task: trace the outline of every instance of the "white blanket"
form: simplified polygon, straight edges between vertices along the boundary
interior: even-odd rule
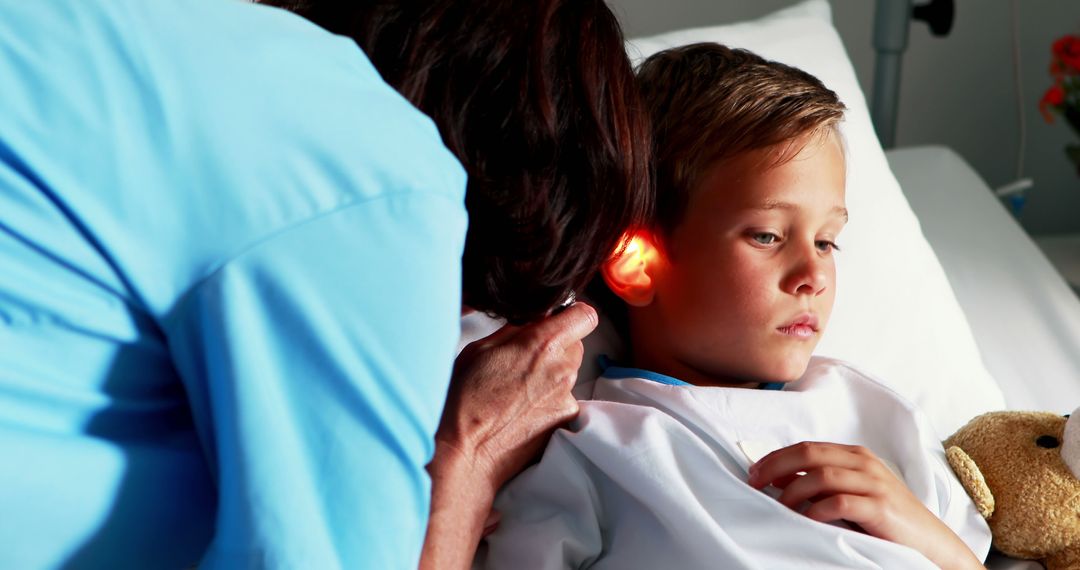
[[[477,559],[481,567],[514,569],[609,568],[627,569],[754,568],[935,568],[917,551],[843,527],[815,522],[785,507],[768,494],[746,485],[747,467],[767,451],[806,440],[826,441],[867,446],[899,473],[912,492],[959,535],[982,560],[990,546],[990,531],[945,462],[943,450],[929,425],[915,409],[895,393],[843,363],[815,357],[804,378],[781,391],[675,386],[639,378],[601,378],[596,384],[593,401],[583,402],[580,416],[569,429],[556,432],[541,461],[514,480],[498,496],[495,507],[503,514],[498,530],[488,538]]]

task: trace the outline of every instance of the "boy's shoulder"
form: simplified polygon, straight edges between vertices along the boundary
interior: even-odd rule
[[[821,437],[850,431],[850,425],[885,421],[904,424],[921,421],[917,406],[889,387],[873,374],[851,363],[833,358],[814,356],[800,379],[789,383],[781,390],[704,387],[666,384],[650,378],[620,375],[615,378],[601,375],[593,387],[591,400],[581,402],[581,414],[571,427],[579,439],[610,438],[617,443],[627,441],[622,432],[639,434],[643,426],[663,428],[668,437],[682,437],[674,434],[701,434],[703,429],[722,439],[725,434],[784,430],[797,425],[809,430],[806,436]]]
[[[877,375],[850,362],[826,356],[813,356],[803,376],[788,387],[793,391],[805,391],[820,390],[824,388],[857,390],[861,393],[894,399],[904,407],[915,410],[917,406],[905,397],[893,389]]]
[[[757,392],[767,398],[778,393],[814,393],[839,390],[856,390],[862,393],[874,393],[897,400],[908,407],[915,407],[908,400],[871,372],[850,362],[826,356],[813,356],[802,376],[797,380],[788,383],[779,391],[766,390],[758,391],[743,389],[719,389],[724,392],[735,390],[734,394],[747,395]],[[575,389],[581,402],[619,402],[630,404],[665,407],[666,403],[699,397],[703,394],[716,393],[716,389],[707,387],[675,386],[668,382],[658,381],[655,374],[644,371],[638,376],[624,374],[627,369],[619,368],[620,374],[610,375],[603,373],[590,382],[582,383],[578,388],[587,387],[586,391]],[[616,413],[624,413],[619,407],[609,408]],[[676,378],[673,383],[680,383]]]
[[[702,409],[689,390],[654,384],[650,381],[629,378],[610,382],[606,378],[599,381],[603,386],[593,399],[579,401],[579,414],[566,427],[556,430],[549,441],[547,453],[554,453],[573,463],[582,464],[588,472],[597,469],[601,471],[616,470],[627,461],[645,460],[660,450],[677,450],[680,455],[695,454],[716,455],[717,438],[705,435],[701,430],[712,431],[709,410]]]
[[[566,428],[557,431],[553,436],[573,443],[577,447],[581,441],[589,440],[615,442],[621,446],[632,446],[638,443],[647,443],[669,438],[671,434],[682,430],[682,423],[666,409],[644,401],[637,402],[594,399],[579,402],[579,413]]]

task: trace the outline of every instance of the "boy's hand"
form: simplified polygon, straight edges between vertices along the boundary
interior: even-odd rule
[[[797,509],[807,500],[812,504],[802,512],[806,516],[821,523],[843,520],[856,524],[871,535],[916,549],[942,568],[982,568],[981,564],[962,540],[947,526],[924,506],[896,476],[870,451],[862,447],[828,443],[804,442],[771,452],[750,468],[749,484],[758,489],[771,485],[783,490],[779,501],[790,508]]]

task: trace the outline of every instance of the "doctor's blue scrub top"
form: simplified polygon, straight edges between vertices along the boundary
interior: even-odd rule
[[[442,144],[435,126],[384,83],[356,45],[283,11],[232,0],[0,0],[0,568],[306,568],[416,568],[427,521],[430,482],[425,471],[446,392],[460,323],[460,263],[466,224],[463,170]]]

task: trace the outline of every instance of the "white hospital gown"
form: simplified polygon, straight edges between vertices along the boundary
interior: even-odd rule
[[[902,477],[915,496],[954,530],[982,560],[990,549],[990,531],[946,463],[944,452],[927,421],[905,399],[843,362],[815,357],[803,378],[781,391],[667,385],[643,378],[598,379],[592,401],[582,402],[580,417],[568,429],[555,432],[540,462],[517,477],[497,496],[496,507],[503,516],[497,531],[488,537],[477,558],[478,567],[503,569],[613,568],[617,569],[770,568],[934,568],[933,564],[916,550],[851,530],[842,524],[820,524],[785,507],[766,492],[755,490],[746,483],[748,467],[768,451],[803,441],[823,441],[866,446]]]

